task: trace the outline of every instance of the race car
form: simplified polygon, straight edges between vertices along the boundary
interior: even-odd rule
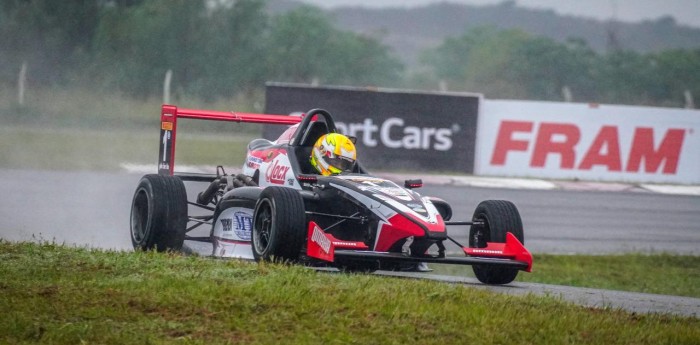
[[[501,200],[487,200],[480,203],[469,220],[452,221],[453,210],[445,200],[417,193],[423,182],[419,179],[407,180],[402,184],[372,175],[358,161],[349,172],[327,176],[320,175],[309,163],[311,148],[321,135],[338,132],[333,118],[327,110],[314,109],[300,116],[242,113],[187,109],[165,104],[162,108],[158,173],[143,176],[136,189],[132,202],[130,223],[132,244],[136,250],[181,251],[186,240],[211,243],[211,256],[248,259],[259,261],[280,261],[315,266],[327,266],[349,271],[395,270],[419,263],[438,263],[472,265],[476,278],[485,284],[506,284],[512,282],[521,270],[531,272],[532,256],[524,246],[524,230],[518,210],[512,202]],[[247,146],[247,157],[239,174],[229,175],[220,165],[212,175],[175,172],[175,149],[178,119],[191,119],[283,125],[289,126],[276,140],[254,139]],[[465,230],[469,226],[468,244],[464,245],[451,238],[446,228]],[[184,181],[208,184],[190,202]],[[460,255],[448,255],[445,244],[450,241],[459,247]],[[190,231],[204,226],[208,228],[209,236],[189,236]]]

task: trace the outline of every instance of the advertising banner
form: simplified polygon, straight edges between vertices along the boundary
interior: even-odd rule
[[[473,173],[477,118],[480,98],[479,94],[447,93],[423,93],[401,90],[305,86],[285,84],[267,84],[266,89],[266,101],[265,112],[271,114],[283,114],[304,113],[312,109],[321,108],[331,113],[340,132],[357,138],[358,159],[367,169],[448,172]],[[281,132],[279,126],[265,126],[263,136],[268,139],[275,139]]]
[[[479,175],[608,181],[651,183],[700,184],[700,111],[680,109],[587,104],[492,100],[483,100],[479,121],[475,173]]]

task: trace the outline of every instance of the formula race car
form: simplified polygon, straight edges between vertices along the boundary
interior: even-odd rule
[[[520,270],[531,271],[533,257],[524,246],[523,226],[516,206],[507,200],[486,200],[478,205],[470,221],[451,221],[453,213],[450,205],[442,199],[420,195],[414,190],[422,186],[422,180],[406,180],[403,185],[369,174],[360,162],[356,162],[351,172],[328,176],[319,175],[309,162],[312,147],[320,136],[337,131],[332,117],[326,110],[314,109],[301,116],[239,113],[184,109],[165,104],[162,108],[158,174],[145,175],[136,187],[131,210],[131,240],[136,250],[181,250],[185,240],[212,243],[212,256],[251,259],[258,261],[282,261],[314,266],[328,266],[350,271],[395,270],[419,263],[471,264],[478,281],[489,284],[506,284],[512,282]],[[249,143],[246,160],[240,174],[228,175],[221,166],[211,175],[174,172],[177,119],[193,119],[290,125],[277,140],[255,139]],[[447,228],[469,226],[468,245],[462,245],[448,235]],[[189,202],[184,181],[199,182],[207,186]],[[462,255],[449,257],[445,248],[446,240],[456,244]],[[189,232],[202,226],[208,227],[209,236],[188,236]]]

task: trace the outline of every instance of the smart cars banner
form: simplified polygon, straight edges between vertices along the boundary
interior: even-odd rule
[[[266,103],[265,112],[271,114],[283,114],[302,113],[314,108],[321,108],[331,112],[341,133],[357,137],[358,160],[371,171],[376,169],[418,171],[473,173],[476,127],[480,95],[457,93],[420,93],[401,90],[323,87],[283,84],[268,84],[266,88]],[[266,126],[263,136],[268,139],[275,139],[280,133],[278,127]]]

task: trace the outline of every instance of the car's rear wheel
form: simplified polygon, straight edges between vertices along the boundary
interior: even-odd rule
[[[256,261],[285,261],[294,262],[298,260],[302,251],[306,237],[305,225],[306,219],[303,198],[296,190],[289,188],[272,186],[266,188],[261,194],[255,208],[252,235],[252,244],[253,254]]]
[[[177,177],[151,174],[143,176],[138,185],[132,201],[130,226],[132,244],[135,250],[148,250],[155,249],[159,251],[180,250],[184,242],[187,222],[187,198],[184,183]]]
[[[480,203],[474,211],[473,220],[475,222],[483,223],[483,225],[472,225],[469,234],[469,247],[476,248],[482,248],[486,246],[486,242],[491,242],[504,243],[506,239],[506,233],[511,232],[520,242],[524,244],[524,232],[521,217],[515,205],[511,202],[503,200],[487,200]],[[489,265],[474,265],[473,270],[475,275],[480,282],[487,284],[506,284],[512,282],[516,277],[518,273],[518,269],[500,267]]]

